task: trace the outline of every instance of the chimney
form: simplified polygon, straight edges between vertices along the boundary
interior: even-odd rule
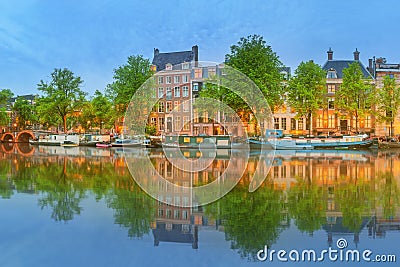
[[[198,65],[198,47],[199,46],[196,45],[192,46],[192,51],[194,54],[194,58],[196,68]]]
[[[159,49],[155,48],[154,49],[154,56],[157,56],[159,53]]]
[[[333,52],[330,47],[329,50],[327,52],[328,56],[328,60],[333,60]]]
[[[356,47],[356,50],[353,52],[354,56],[354,60],[359,61],[359,55],[360,53],[357,49]]]

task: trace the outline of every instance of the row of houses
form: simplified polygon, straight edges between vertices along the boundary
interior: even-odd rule
[[[193,46],[191,50],[178,52],[160,53],[159,49],[154,49],[154,54],[152,62],[152,68],[155,72],[157,86],[156,95],[159,99],[157,106],[150,115],[149,123],[155,126],[158,134],[166,135],[171,134],[188,134],[192,135],[205,134],[211,135],[225,133],[226,124],[233,123],[238,123],[220,115],[220,121],[210,119],[210,114],[196,114],[193,104],[207,79],[214,75],[218,75],[225,64],[205,64],[199,63],[198,46]],[[327,59],[321,68],[326,71],[326,101],[323,107],[312,117],[311,128],[312,134],[317,135],[354,134],[357,128],[359,132],[375,135],[389,135],[390,126],[379,122],[372,113],[359,118],[357,127],[355,118],[336,108],[335,101],[336,95],[343,81],[343,70],[356,61],[360,65],[364,78],[373,80],[377,88],[383,88],[383,78],[387,75],[396,79],[396,83],[400,83],[400,64],[388,64],[385,58],[370,58],[367,67],[360,61],[360,52],[356,49],[353,53],[353,59],[334,59],[334,51],[330,48],[327,52]],[[303,135],[308,134],[308,122],[306,118],[297,118],[295,110],[285,104],[278,108],[272,107],[274,115],[274,128],[282,130],[284,134]],[[254,131],[253,125],[244,121],[244,129],[238,128],[234,134],[241,135],[245,132],[250,133]],[[290,68],[285,66],[282,70],[283,82],[290,78]],[[394,133],[400,132],[400,123],[395,123]],[[395,119],[400,122],[400,117]]]

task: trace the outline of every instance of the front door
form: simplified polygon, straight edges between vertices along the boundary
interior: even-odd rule
[[[340,120],[340,128],[341,132],[347,131],[348,123],[348,121],[346,120]]]

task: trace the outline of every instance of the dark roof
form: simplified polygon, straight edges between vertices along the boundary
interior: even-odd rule
[[[10,102],[15,102],[18,97],[20,97],[24,98],[24,99],[29,101],[29,100],[33,101],[38,96],[36,95],[31,94],[27,95],[19,95],[15,97],[12,97],[10,100]]]
[[[327,71],[331,69],[334,69],[337,73],[337,78],[341,79],[342,77],[343,79],[343,69],[348,68],[348,66],[354,62],[356,61],[354,60],[329,60],[323,65],[322,69],[326,70]],[[363,74],[365,78],[372,78],[371,74],[370,74],[360,61],[357,60],[356,62],[358,62],[361,68]]]
[[[324,224],[322,227],[325,231],[329,233],[329,232],[339,234],[349,234],[356,233],[345,226],[343,224],[343,217],[337,217],[336,220],[335,224],[332,225],[328,224]],[[361,224],[359,225],[357,231],[355,232],[361,232],[361,231],[369,221],[369,218],[363,216]]]
[[[181,243],[185,243],[192,244],[196,240],[191,232],[185,233],[182,230],[182,224],[173,224],[171,230],[167,230],[166,228],[166,224],[164,223],[157,223],[157,228],[152,230],[153,234],[155,240],[159,242],[168,242]]]
[[[156,66],[158,68],[155,70],[159,71],[164,70],[166,66],[169,62],[172,66],[184,63],[185,62],[190,62],[194,60],[194,52],[190,50],[190,51],[171,52],[169,53],[161,53],[155,54],[153,59],[152,64]]]

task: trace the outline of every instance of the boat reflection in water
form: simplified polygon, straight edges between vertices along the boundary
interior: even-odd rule
[[[228,246],[240,255],[235,263],[242,266],[249,264],[248,259],[255,260],[255,254],[267,244],[269,248],[291,246],[282,236],[304,234],[301,239],[307,240],[307,249],[333,247],[338,238],[346,237],[352,247],[362,244],[366,247],[373,246],[376,238],[386,240],[378,244],[382,249],[393,253],[394,240],[398,240],[400,225],[400,151],[371,152],[367,151],[276,151],[274,157],[251,154],[242,155],[238,152],[218,149],[218,154],[205,155],[199,150],[181,150],[182,159],[171,150],[117,149],[113,148],[105,150],[88,147],[22,147],[17,144],[2,144],[0,151],[0,194],[3,199],[0,215],[12,209],[14,214],[27,212],[22,204],[16,211],[12,203],[27,195],[37,198],[38,217],[48,216],[52,221],[63,222],[74,221],[74,227],[83,231],[87,226],[81,222],[92,210],[95,205],[104,205],[103,209],[111,209],[114,223],[123,227],[129,237],[136,238],[130,242],[142,247],[149,238],[158,252],[165,256],[165,247],[180,243],[184,246],[174,246],[175,253],[183,257],[189,249],[195,249],[202,253],[222,232],[228,245],[214,246],[221,260],[230,256]],[[223,195],[219,200],[206,205],[201,205],[202,195],[193,194],[195,188],[217,181],[228,170],[225,181],[234,187],[229,193]],[[90,223],[105,227],[102,231],[115,231],[114,235],[103,236],[98,234],[90,236],[92,244],[97,244],[105,238],[111,243],[118,231],[104,222],[100,225],[95,216]],[[131,159],[135,159],[133,176],[143,174],[141,169],[146,159],[153,166],[152,171],[144,176],[133,179],[127,165],[132,163]],[[204,161],[197,161],[199,170],[194,172],[183,170],[180,165],[185,159],[194,162],[203,156]],[[157,194],[158,202],[143,191],[134,179],[150,184]],[[18,247],[18,241],[27,237],[26,232],[16,232],[11,239],[7,239],[7,246]],[[38,225],[28,220],[19,220],[17,215],[13,224],[33,231]],[[251,192],[253,177],[261,170],[267,171],[266,180],[258,179],[255,192]],[[61,243],[46,236],[46,229],[42,229],[43,237],[57,248]],[[84,252],[101,258],[95,248]],[[60,232],[59,239],[67,243],[68,237]],[[147,261],[155,264],[150,255]],[[68,229],[68,224],[57,226]],[[79,244],[73,244],[83,250]]]

